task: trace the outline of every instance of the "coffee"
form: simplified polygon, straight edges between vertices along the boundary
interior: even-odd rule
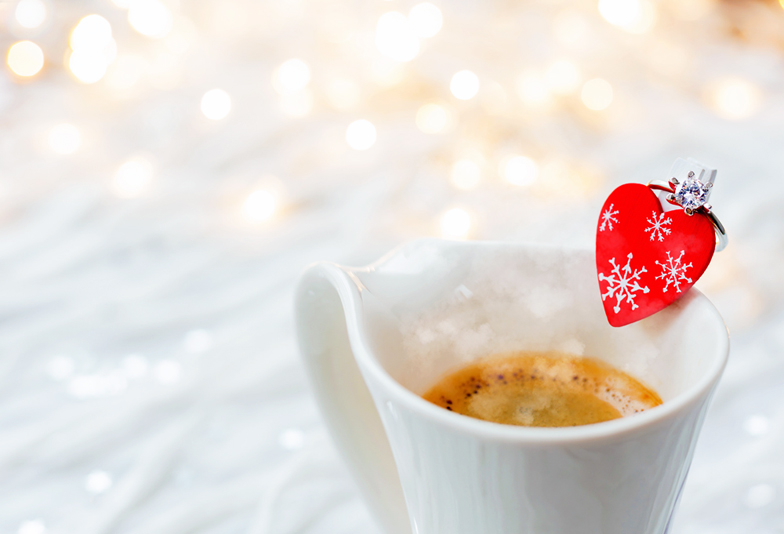
[[[656,393],[631,376],[597,359],[550,353],[522,352],[479,359],[444,377],[422,397],[426,400],[451,411],[475,418],[498,423],[526,426],[551,427],[576,426],[602,422],[630,415],[661,404],[661,399]]]

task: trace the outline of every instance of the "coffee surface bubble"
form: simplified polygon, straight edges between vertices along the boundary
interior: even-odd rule
[[[661,404],[661,399],[656,393],[631,376],[597,359],[550,353],[519,352],[479,359],[444,377],[423,395],[424,399],[445,409],[471,417],[498,423],[524,426],[555,427],[575,426],[597,423],[631,415]]]

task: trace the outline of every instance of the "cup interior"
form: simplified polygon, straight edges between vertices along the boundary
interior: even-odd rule
[[[598,358],[628,373],[655,390],[666,403],[700,383],[726,356],[728,337],[723,320],[708,299],[693,289],[666,309],[646,319],[621,328],[610,327],[604,315],[592,251],[514,244],[466,243],[424,240],[409,244],[368,268],[352,271],[362,287],[362,332],[371,356],[398,383],[419,396],[446,374],[478,358],[520,350],[561,353]]]

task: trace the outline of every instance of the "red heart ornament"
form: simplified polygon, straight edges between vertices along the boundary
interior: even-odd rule
[[[609,322],[614,327],[623,326],[647,317],[661,310],[685,294],[702,275],[710,262],[715,249],[714,228],[708,217],[699,213],[689,216],[681,209],[664,212],[657,196],[649,187],[641,184],[625,184],[615,189],[604,203],[597,227],[596,248],[596,259],[598,278],[604,309]]]

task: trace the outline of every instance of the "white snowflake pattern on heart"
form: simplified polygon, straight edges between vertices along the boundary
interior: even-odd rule
[[[658,217],[655,211],[652,214],[652,218],[646,218],[647,223],[651,225],[645,229],[646,233],[651,232],[650,239],[652,241],[658,239],[659,243],[663,241],[665,235],[671,235],[671,229],[666,226],[672,222],[671,218],[664,213],[661,213]]]
[[[640,276],[648,270],[643,266],[639,269],[632,270],[630,266],[633,254],[629,252],[626,265],[622,267],[616,263],[613,256],[609,261],[613,268],[609,277],[603,273],[598,274],[599,281],[608,281],[607,292],[602,294],[603,301],[608,297],[616,297],[616,305],[612,308],[616,314],[620,312],[621,304],[624,300],[631,305],[631,310],[636,310],[639,306],[635,301],[637,291],[642,291],[644,295],[650,291],[648,287],[639,285]]]
[[[618,210],[613,210],[614,205],[610,204],[608,208],[602,213],[601,218],[601,223],[599,227],[599,231],[601,232],[608,228],[610,231],[614,230],[613,223],[619,224],[619,220],[614,217],[619,214]]]
[[[681,292],[680,286],[681,282],[692,283],[692,279],[686,276],[686,269],[691,268],[693,263],[683,264],[682,261],[685,251],[681,250],[680,255],[676,258],[672,257],[670,251],[667,251],[667,262],[661,263],[657,259],[655,263],[660,266],[662,270],[661,274],[654,278],[658,280],[661,279],[665,280],[665,285],[662,291],[667,292],[671,283],[675,288],[677,292]]]

